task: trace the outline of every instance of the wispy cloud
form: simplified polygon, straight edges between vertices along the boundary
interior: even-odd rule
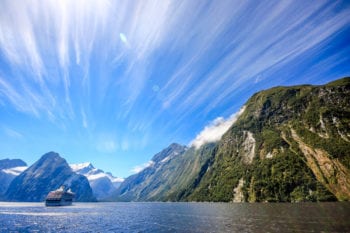
[[[98,151],[102,153],[112,153],[116,152],[117,149],[119,149],[120,145],[119,145],[117,140],[115,136],[111,133],[101,133],[97,135],[93,135],[93,142],[97,144],[96,145],[95,147],[97,150]]]
[[[3,97],[4,98],[8,100],[10,104],[11,104],[19,111],[23,112],[28,113],[37,117],[39,116],[39,114],[38,109],[33,106],[33,105],[37,99],[38,98],[34,95],[36,94],[31,95],[29,99],[20,94],[17,90],[13,85],[6,81],[1,77],[0,78],[0,93]]]
[[[82,109],[81,108],[82,123],[82,124],[84,128],[88,128],[88,123],[86,114],[84,110]]]
[[[128,41],[126,36],[124,35],[126,34],[120,33],[119,35],[122,42],[123,42],[129,49],[130,45]]]
[[[189,62],[180,67],[181,75],[175,73],[163,91],[169,94],[165,101],[167,107],[170,102],[174,102],[179,110],[184,112],[188,109],[199,108],[205,105],[206,112],[210,111],[222,102],[227,101],[235,90],[241,88],[249,89],[250,84],[258,74],[273,67],[288,63],[302,54],[313,49],[350,23],[350,18],[346,16],[350,10],[345,10],[334,15],[334,8],[338,4],[321,1],[316,4],[298,4],[294,1],[282,1],[277,4],[262,2],[254,7],[255,3],[244,2],[238,6],[222,6],[219,10],[214,7],[202,18],[216,18],[219,11],[222,18],[230,18],[230,22],[219,23],[215,28],[216,33],[207,34],[207,32],[202,32],[197,40],[193,39],[189,43],[201,44],[197,53],[185,57]],[[206,56],[219,56],[217,61],[213,68],[202,77],[201,70],[195,71],[202,68],[201,64],[207,60]],[[217,45],[227,38],[223,38],[228,30],[232,30],[229,40],[222,47]],[[219,47],[221,52],[230,49],[228,53],[215,54],[214,49]],[[232,13],[230,9],[241,9],[242,7],[245,11],[238,10]],[[212,43],[208,41],[210,37]],[[241,22],[239,18],[245,22]]]
[[[142,171],[146,168],[154,165],[154,162],[152,161],[147,161],[149,162],[139,165],[136,166],[130,171],[134,174],[138,173]]]
[[[3,127],[3,129],[8,136],[15,139],[19,139],[23,138],[23,135],[19,132],[13,129],[7,127]]]
[[[222,117],[218,117],[203,129],[190,144],[190,146],[194,146],[196,149],[200,148],[203,144],[219,141],[224,133],[235,123],[240,115],[244,112],[245,108],[244,106],[240,111],[232,115],[227,119],[225,119]]]
[[[102,152],[103,153],[111,153],[116,151],[117,147],[117,145],[115,141],[111,140],[104,140],[106,141],[102,141],[98,142],[97,147],[98,151]]]
[[[101,151],[127,150],[136,145],[130,139],[146,144],[144,138],[150,138],[161,131],[170,135],[175,132],[182,135],[190,133],[178,131],[191,122],[195,122],[200,115],[200,125],[234,106],[243,93],[249,93],[261,86],[284,84],[285,80],[272,73],[284,70],[285,75],[299,68],[293,68],[295,61],[306,67],[307,59],[314,62],[298,80],[303,80],[306,74],[315,81],[320,71],[334,70],[335,63],[346,68],[346,50],[332,51],[328,58],[319,57],[323,52],[333,46],[330,41],[345,31],[350,24],[350,6],[342,1],[323,0],[312,2],[289,0],[276,2],[266,1],[175,1],[165,0],[143,1],[111,1],[107,0],[91,1],[43,1],[35,0],[28,2],[4,0],[0,2],[0,103],[2,108],[12,108],[16,111],[59,124],[68,125],[77,122],[84,129],[100,131],[108,127],[110,134],[117,134],[122,127],[124,137],[98,143]],[[133,137],[137,130],[138,138]]]

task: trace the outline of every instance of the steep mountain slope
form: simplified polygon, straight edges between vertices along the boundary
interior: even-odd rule
[[[92,193],[92,191],[88,181],[84,176],[74,173],[64,159],[59,156],[59,154],[53,152],[49,152],[41,157],[39,160],[23,172],[12,181],[5,195],[6,200],[13,201],[43,201],[48,193],[48,192],[56,189],[63,185],[71,188],[76,194],[76,201],[94,201],[96,200]]]
[[[205,157],[201,156],[201,151],[197,151],[178,144],[171,144],[170,146],[157,154],[152,158],[151,165],[140,172],[127,178],[120,186],[113,200],[126,201],[151,201],[174,200],[179,199],[183,191],[188,190],[187,185],[192,183],[199,173],[204,161],[206,161]],[[210,146],[205,149],[210,151]]]
[[[2,159],[4,160],[0,160],[0,196],[2,196],[6,191],[12,180],[27,168],[27,164],[23,161],[19,159]]]
[[[123,180],[123,179],[115,177],[110,173],[106,173],[103,171],[94,167],[91,163],[83,163],[79,164],[70,164],[71,169],[76,173],[82,175],[84,175],[88,180],[93,191],[93,193],[98,200],[103,200],[109,197],[114,193],[116,192],[116,190],[120,185]]]
[[[245,111],[218,143],[217,151],[206,173],[201,178],[199,183],[184,200],[211,201],[295,201],[318,200],[350,200],[350,78],[345,78],[322,86],[312,86],[278,87],[257,93],[247,102]]]
[[[252,96],[245,105],[244,111],[230,128],[217,143],[207,144],[197,149],[193,147],[186,149],[174,144],[158,154],[152,159],[152,165],[141,172],[126,179],[119,189],[114,199],[126,201],[210,201],[245,202],[284,201],[288,202],[313,201],[350,200],[350,78],[344,78],[328,84],[319,86],[308,85],[288,87],[278,87],[259,92]],[[174,150],[173,145],[177,146],[181,152],[171,156]]]

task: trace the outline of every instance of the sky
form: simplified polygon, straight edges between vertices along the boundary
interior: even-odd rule
[[[125,177],[149,165],[152,156],[174,142],[197,147],[199,142],[214,141],[233,123],[244,104],[255,92],[278,85],[321,84],[350,75],[350,1],[328,0],[307,1],[303,0],[259,1],[152,0],[127,1],[59,0],[38,1],[0,0],[0,158],[21,158],[30,165],[47,152],[56,151],[70,163],[92,162],[95,167],[108,171],[119,177]]]

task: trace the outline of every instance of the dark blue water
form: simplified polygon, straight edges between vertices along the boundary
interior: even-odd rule
[[[64,207],[45,207],[43,203],[8,203],[0,202],[0,232],[350,232],[350,203],[329,203],[267,204],[192,203],[76,203],[72,206]]]

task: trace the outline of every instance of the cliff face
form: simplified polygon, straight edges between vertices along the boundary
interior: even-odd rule
[[[350,200],[350,78],[346,78],[321,86],[310,86],[278,87],[257,93],[247,102],[245,111],[233,126],[224,135],[217,145],[217,152],[213,157],[213,163],[209,166],[208,170],[201,178],[199,184],[185,200],[228,201],[295,201],[318,200]]]
[[[94,201],[96,200],[92,193],[92,191],[88,181],[84,176],[74,173],[64,159],[60,157],[57,153],[49,152],[41,157],[39,160],[23,172],[12,181],[5,194],[5,199],[9,201],[43,201],[49,192],[58,188],[62,185],[69,187],[75,192],[77,201]]]

